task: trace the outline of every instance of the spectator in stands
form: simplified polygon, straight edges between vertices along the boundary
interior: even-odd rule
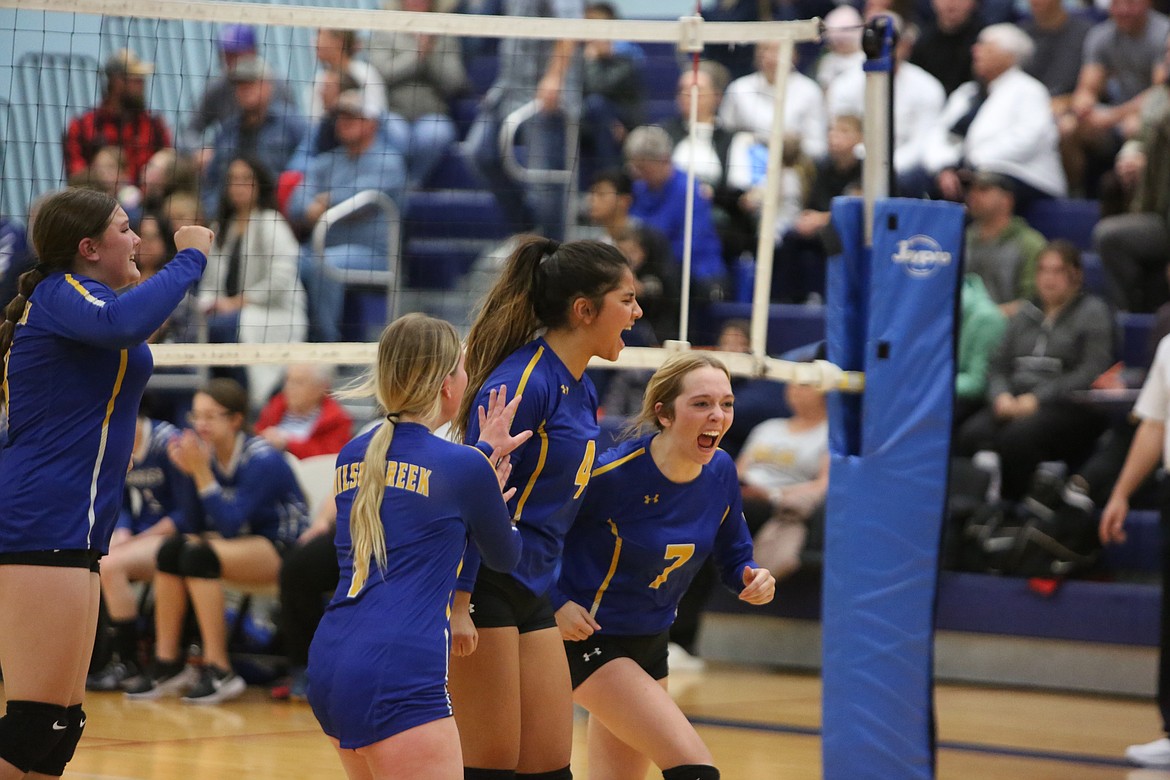
[[[548,41],[505,37],[499,44],[499,70],[496,80],[485,95],[463,148],[468,150],[470,164],[491,191],[512,232],[525,232],[531,230],[554,239],[564,238],[566,216],[566,184],[555,182],[525,184],[515,181],[504,167],[499,141],[499,130],[505,118],[535,100],[537,110],[520,128],[520,140],[526,147],[527,167],[536,170],[561,170],[575,167],[566,157],[566,123],[578,121],[581,110],[581,69],[576,42],[569,40]],[[505,16],[580,19],[583,14],[583,0],[507,0],[501,7]]]
[[[381,75],[373,65],[356,57],[360,47],[356,31],[321,28],[317,33],[315,43],[316,58],[321,66],[308,96],[310,105],[309,116],[310,121],[319,119],[327,113],[322,101],[319,83],[326,70],[352,77],[365,102],[374,108],[383,116],[388,110],[386,87]]]
[[[1116,160],[1115,167],[1119,178],[1132,193],[1128,213],[1104,217],[1092,232],[1094,245],[1111,277],[1117,296],[1116,304],[1124,310],[1139,312],[1153,311],[1170,298],[1166,280],[1167,258],[1170,253],[1170,113],[1170,84],[1163,83],[1148,91],[1141,110],[1141,126],[1137,134],[1124,145]],[[1170,74],[1170,46],[1163,65]]]
[[[276,188],[272,174],[256,158],[238,157],[229,164],[214,231],[216,238],[199,291],[200,308],[207,319],[209,340],[215,343],[292,343],[305,341],[308,330],[308,316],[303,286],[297,277],[300,246],[284,217],[276,210]],[[246,369],[247,383],[254,407],[258,408],[266,402],[279,381],[279,367],[272,365],[250,365]]]
[[[170,536],[159,548],[154,579],[156,644],[154,660],[149,670],[125,690],[130,699],[152,699],[186,690],[185,703],[216,704],[242,695],[247,685],[230,665],[224,603],[224,581],[252,585],[269,585],[277,583],[283,550],[293,544],[309,523],[302,493],[289,464],[261,438],[247,434],[248,393],[231,379],[214,379],[195,394],[189,419],[194,429],[184,431],[168,443],[168,457],[179,470],[193,480],[197,495],[183,507],[186,525],[196,533]],[[199,671],[187,666],[182,654],[181,639],[188,602],[193,607],[201,639],[203,663]]]
[[[801,19],[824,18],[837,5],[829,0],[719,0],[719,2],[703,3],[701,14],[705,21],[734,22],[777,21],[790,21]],[[706,56],[724,65],[735,79],[752,73],[757,46],[742,43],[707,45],[704,49]],[[816,55],[816,46],[808,46],[806,53],[810,58]]]
[[[783,238],[775,253],[772,284],[772,301],[786,303],[821,302],[825,291],[825,263],[828,255],[822,233],[829,226],[831,201],[836,196],[860,193],[862,169],[862,122],[859,116],[843,115],[835,118],[830,126],[828,156],[816,164],[816,172],[802,210],[789,231]]]
[[[31,268],[35,261],[28,244],[26,230],[20,223],[0,216],[0,300],[13,300],[17,291],[17,280],[20,275]]]
[[[1113,157],[1122,141],[1133,136],[1139,128],[1141,106],[1146,92],[1153,84],[1157,67],[1162,62],[1170,29],[1170,19],[1150,7],[1150,0],[1115,0],[1109,4],[1110,18],[1094,26],[1087,35],[1084,46],[1084,59],[1068,111],[1059,119],[1066,164],[1075,190],[1094,192],[1094,168],[1103,169]]]
[[[140,412],[137,422],[134,448],[126,479],[122,509],[111,541],[109,553],[103,557],[101,570],[102,598],[109,621],[98,630],[109,634],[112,657],[104,667],[89,676],[86,683],[87,690],[107,691],[122,690],[123,684],[140,674],[139,658],[138,595],[131,584],[135,582],[149,582],[155,574],[158,550],[169,537],[186,530],[182,507],[191,497],[191,481],[168,460],[167,448],[171,439],[179,435],[179,430],[169,423],[152,419]]]
[[[167,196],[164,200],[159,215],[176,229],[183,226],[194,225],[204,225],[206,222],[199,198],[193,192],[181,191],[176,191]]]
[[[274,177],[284,170],[307,131],[306,121],[288,104],[274,100],[274,83],[268,65],[257,56],[238,60],[229,73],[239,111],[221,124],[214,141],[214,155],[203,171],[201,204],[205,214],[219,214],[219,196],[222,192],[229,163],[239,157],[256,158]]]
[[[934,11],[934,19],[925,23],[910,55],[910,61],[927,71],[939,81],[948,95],[973,78],[973,48],[984,25],[978,13],[978,0],[931,0],[930,4]]]
[[[256,431],[275,449],[289,453],[301,459],[324,454],[337,453],[353,434],[353,421],[349,414],[330,394],[333,376],[330,367],[322,364],[299,363],[288,366],[282,389],[274,395],[260,413],[256,425]]]
[[[123,164],[131,183],[137,183],[143,166],[156,151],[172,145],[171,134],[162,118],[148,111],[146,107],[145,79],[153,72],[153,66],[141,60],[129,49],[122,49],[107,60],[104,70],[105,81],[101,102],[97,107],[73,119],[69,124],[64,141],[65,176],[72,177],[85,170],[102,147],[113,146],[121,149]]]
[[[986,405],[988,377],[991,358],[999,346],[1006,328],[1007,318],[988,293],[981,277],[969,272],[964,274],[960,297],[959,333],[956,354],[956,375],[954,417],[953,423],[956,430],[970,417]]]
[[[756,557],[766,559],[778,580],[795,573],[801,566],[806,543],[815,551],[823,550],[824,504],[828,486],[829,466],[827,409],[824,395],[818,389],[789,382],[784,386],[785,399],[792,416],[765,420],[752,429],[736,461],[743,495],[745,516],[755,539]]]
[[[824,40],[825,50],[816,65],[816,81],[823,90],[828,91],[831,85],[838,77],[847,72],[859,71],[866,58],[861,48],[863,21],[860,13],[851,5],[838,5],[824,19],[825,29]]]
[[[1075,465],[1087,456],[1108,423],[1104,413],[1074,399],[1077,392],[1089,389],[1093,381],[1113,362],[1113,316],[1104,301],[1083,291],[1080,252],[1069,242],[1055,240],[1042,253],[1037,262],[1035,299],[1023,303],[1009,320],[1003,340],[992,361],[988,381],[989,406],[964,422],[957,437],[957,453],[970,457],[983,450],[997,453],[1001,466],[1001,496],[1007,500],[1020,500],[1026,493],[1039,462],[1059,459]]]
[[[674,147],[672,158],[676,167],[686,172],[693,163],[696,177],[705,195],[712,200],[712,218],[721,242],[725,264],[730,265],[743,253],[753,251],[755,247],[755,229],[753,213],[741,204],[741,198],[752,183],[752,147],[756,138],[750,133],[733,134],[723,127],[718,117],[719,108],[728,83],[728,74],[723,66],[713,61],[705,60],[699,63],[697,74],[691,69],[685,69],[679,78],[676,95],[678,114],[660,124],[671,137]],[[689,120],[692,85],[698,83],[698,93],[695,128],[692,136]]]
[[[1053,113],[1060,117],[1068,108],[1081,70],[1085,36],[1093,24],[1085,13],[1069,14],[1060,0],[1029,0],[1032,16],[1020,22],[1020,26],[1032,39],[1035,49],[1033,55],[1023,66],[1024,71],[1044,84],[1052,98]]]
[[[643,123],[643,89],[640,70],[644,60],[641,48],[636,44],[603,40],[589,40],[583,45],[583,86],[584,92],[581,121],[582,155],[598,171],[620,166],[622,161],[622,143],[628,131]],[[612,2],[590,2],[585,9],[585,18],[611,20],[619,18]]]
[[[450,114],[449,101],[465,87],[467,78],[458,39],[450,36],[438,36],[401,31],[374,31],[371,36],[366,54],[386,84],[389,110],[404,119],[408,126],[406,153],[409,186],[413,188],[422,187],[455,141],[457,132]],[[402,11],[431,12],[434,8],[433,0],[402,0],[402,3],[387,2],[388,9],[400,5]]]
[[[673,261],[664,238],[659,232],[645,225],[629,225],[615,236],[616,245],[630,263],[634,275],[637,297],[643,310],[643,317],[633,328],[637,330],[641,327],[649,328],[654,336],[648,342],[655,344],[678,337],[679,321],[679,310],[681,295],[677,263]]]
[[[406,165],[399,151],[388,147],[380,134],[383,114],[376,101],[369,101],[363,91],[347,90],[339,96],[336,109],[336,134],[342,146],[313,158],[304,179],[293,192],[288,207],[290,218],[307,232],[312,229],[329,208],[367,190],[379,191],[390,197],[401,212],[406,181]],[[386,215],[380,210],[369,209],[330,228],[322,259],[313,255],[311,247],[301,255],[300,274],[309,295],[311,333],[318,341],[338,341],[341,336],[341,322],[344,299],[344,284],[341,278],[346,270],[385,270],[390,248],[390,230]]]
[[[313,522],[290,548],[284,558],[280,576],[280,632],[284,642],[285,655],[289,663],[289,674],[286,680],[279,681],[271,690],[272,699],[306,701],[308,685],[306,672],[310,645],[330,595],[336,588],[341,573],[334,542],[336,527],[336,503],[330,498],[314,509]]]
[[[687,175],[672,164],[673,145],[666,131],[657,126],[645,126],[634,129],[627,138],[624,147],[627,164],[633,179],[633,202],[629,213],[668,238],[675,261],[683,262]],[[721,247],[711,217],[711,205],[709,199],[703,195],[696,181],[693,214],[691,270],[693,279],[707,290],[704,297],[720,296],[725,279]]]
[[[738,456],[747,437],[755,426],[768,419],[791,413],[785,404],[781,384],[772,380],[747,377],[732,377],[732,387],[736,397],[736,417],[720,445],[733,457]],[[726,352],[738,352],[747,353],[751,351],[750,322],[744,319],[729,319],[722,324],[716,339],[716,349]]]
[[[1036,261],[1048,242],[1021,217],[1013,215],[1015,199],[1014,186],[1010,179],[999,174],[984,172],[975,175],[968,192],[966,201],[970,221],[966,230],[965,270],[979,277],[992,301],[1009,317],[1019,308],[1020,303],[1034,296]]]
[[[1126,539],[1124,527],[1130,508],[1130,499],[1159,465],[1170,470],[1170,448],[1167,437],[1167,417],[1170,410],[1170,339],[1164,338],[1159,344],[1150,372],[1134,406],[1133,413],[1141,421],[1135,434],[1123,467],[1100,518],[1099,535],[1103,544],[1124,543]],[[1159,668],[1156,697],[1164,735],[1170,735],[1170,621],[1164,618],[1170,599],[1170,546],[1163,544],[1161,554],[1162,612],[1159,642]],[[1148,743],[1128,746],[1124,754],[1128,761],[1139,766],[1154,768],[1170,768],[1170,737],[1164,736]],[[1170,525],[1170,502],[1163,488],[1160,502],[1161,526],[1163,534]]]
[[[1021,70],[1019,65],[1031,56],[1033,45],[1027,35],[1014,25],[998,24],[983,29],[972,49],[975,80],[965,83],[951,94],[932,132],[924,157],[926,169],[936,177],[936,186],[943,197],[950,200],[963,200],[962,173],[966,171],[993,172],[1009,177],[1014,184],[1017,212],[1025,212],[1033,201],[1065,196],[1067,188],[1058,153],[1058,135],[1045,86]]]
[[[774,113],[774,85],[778,54],[778,43],[762,43],[756,46],[756,72],[733,81],[727,88],[718,115],[724,128],[731,132],[748,131],[760,139],[769,137]],[[787,132],[799,135],[803,151],[811,158],[818,159],[824,156],[827,150],[827,119],[823,92],[814,80],[794,70],[789,76],[784,106],[784,127]]]
[[[154,212],[148,211],[143,214],[137,229],[140,239],[139,248],[135,255],[135,262],[141,274],[140,283],[157,273],[176,253],[173,237],[175,230],[165,218]],[[189,343],[206,341],[206,324],[199,307],[196,291],[191,289],[160,328],[148,339],[148,343]],[[156,373],[165,372],[186,371],[182,368],[156,368]]]
[[[933,128],[946,103],[946,93],[940,82],[928,72],[908,59],[918,35],[917,27],[904,25],[900,16],[891,13],[899,36],[895,51],[893,94],[894,103],[893,144],[893,161],[899,196],[919,197],[931,188],[929,177],[923,175],[923,153]],[[827,103],[830,117],[845,115],[865,116],[865,72],[858,66],[841,73],[827,88]]]
[[[179,155],[175,149],[161,149],[152,156],[143,169],[141,179],[141,206],[144,211],[159,211],[165,198],[176,191],[196,192],[198,188],[198,173],[190,159]]]
[[[177,145],[182,154],[193,157],[197,170],[201,170],[211,158],[214,148],[204,146],[204,137],[208,131],[225,122],[239,111],[234,85],[229,75],[240,60],[256,58],[260,55],[255,28],[249,24],[225,24],[218,30],[217,39],[221,65],[221,74],[209,80],[194,112],[190,114],[187,125],[178,134]],[[274,80],[272,84],[273,101],[278,104],[285,104],[292,109],[297,103],[286,81]]]

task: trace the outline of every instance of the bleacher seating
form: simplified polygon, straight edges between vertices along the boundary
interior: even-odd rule
[[[1060,238],[1067,239],[1083,250],[1092,249],[1092,231],[1100,217],[1100,203],[1096,200],[1067,198],[1036,201],[1028,211],[1023,215],[1028,223],[1050,240]]]

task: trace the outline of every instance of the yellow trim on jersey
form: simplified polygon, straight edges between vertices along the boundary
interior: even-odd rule
[[[617,568],[623,542],[616,525],[612,519],[606,519],[615,538],[615,544],[610,566],[605,578],[596,593],[590,612],[590,616],[595,618],[604,594],[608,588]]]
[[[79,282],[70,274],[66,273],[65,278],[66,282],[78,292],[89,302],[99,307],[104,307],[105,302],[93,297],[91,293]]]
[[[90,501],[88,509],[89,530],[91,535],[96,521],[95,512],[95,506],[99,476],[104,459],[108,438],[109,423],[115,407],[116,400],[120,392],[128,363],[128,350],[124,349],[120,351],[120,364],[112,393],[106,407],[106,413],[102,423],[99,445],[90,487]],[[92,541],[87,534],[87,541]]]
[[[541,474],[548,455],[548,437],[544,427],[546,421],[542,421],[536,432],[540,439],[540,451],[536,466],[517,504],[513,519],[513,523],[519,520],[526,502],[534,488],[537,481]]]
[[[593,470],[591,478],[595,478],[626,463],[639,456],[645,454],[647,448],[643,447],[631,453],[624,457]]]
[[[729,505],[725,510],[719,524],[721,526],[726,519],[730,512],[731,506]]]
[[[537,364],[543,355],[544,347],[540,345],[522,374],[521,379],[517,387],[513,396],[522,394],[531,375]]]

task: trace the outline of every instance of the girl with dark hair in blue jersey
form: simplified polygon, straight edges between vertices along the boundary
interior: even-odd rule
[[[468,780],[520,778],[559,780],[571,779],[572,703],[567,664],[547,593],[554,584],[564,538],[587,487],[595,453],[597,395],[584,370],[593,356],[615,360],[624,345],[621,336],[643,314],[635,298],[635,281],[627,261],[615,247],[592,241],[559,243],[533,236],[521,238],[471,329],[467,344],[469,392],[455,421],[466,440],[474,441],[479,429],[470,410],[490,400],[490,394],[502,387],[520,398],[514,428],[534,431],[533,438],[513,453],[512,482],[518,491],[508,505],[525,544],[516,567],[479,567],[476,559],[466,561],[452,615],[453,647],[451,686]]]
[[[752,542],[743,513],[735,463],[718,445],[733,420],[734,400],[727,369],[718,359],[698,353],[683,353],[670,357],[649,381],[634,429],[652,431],[603,453],[593,470],[590,488],[566,540],[561,572],[553,600],[571,671],[575,701],[590,712],[588,734],[589,776],[598,780],[642,780],[652,760],[666,780],[719,780],[711,754],[667,691],[669,630],[681,598],[709,554],[713,556],[725,584],[749,604],[764,604],[772,600],[776,583],[769,570],[757,567],[752,557]]]
[[[468,383],[459,338],[450,323],[413,313],[390,324],[381,335],[376,366],[366,385],[389,412],[381,426],[350,441],[338,456],[334,482],[337,510],[336,544],[341,572],[340,582],[313,639],[309,656],[309,701],[351,780],[393,778],[420,780],[458,780],[462,775],[460,744],[445,683],[450,649],[449,613],[459,567],[472,539],[488,564],[508,569],[519,559],[521,540],[510,520],[505,501],[516,489],[501,494],[510,472],[508,453],[531,434],[511,436],[508,431],[518,403],[505,404],[504,394],[493,394],[478,412],[481,437],[476,449],[439,439],[431,431],[453,419]]]
[[[0,665],[3,669],[7,710],[0,722],[0,778],[62,774],[82,734],[84,686],[97,624],[99,597],[98,561],[106,552],[118,517],[140,400],[153,364],[145,339],[160,327],[204,269],[213,234],[202,227],[183,228],[174,236],[179,254],[154,277],[120,295],[116,293],[140,280],[134,258],[139,242],[123,209],[109,195],[71,188],[42,199],[31,228],[38,264],[19,278],[18,295],[6,306],[0,332],[0,355],[5,358],[3,393],[9,433],[0,453]]]

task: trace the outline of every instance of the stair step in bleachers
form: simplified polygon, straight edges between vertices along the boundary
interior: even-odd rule
[[[1128,367],[1147,368],[1153,358],[1153,347],[1150,343],[1151,333],[1155,319],[1155,314],[1143,313],[1117,312],[1116,323],[1120,345],[1118,357]]]
[[[767,354],[776,355],[823,339],[825,334],[824,305],[770,304],[766,348]],[[751,303],[725,302],[713,303],[709,308],[709,317],[712,323],[713,331],[717,334],[723,323],[730,319],[751,319]]]
[[[413,193],[410,197],[405,219],[407,240],[419,238],[501,239],[509,234],[507,225],[491,193],[484,191],[444,190]]]
[[[426,289],[453,289],[471,268],[474,262],[493,242],[468,239],[417,238],[407,242],[405,253],[405,263],[408,285],[413,288]]]
[[[1060,238],[1067,239],[1083,250],[1092,249],[1092,231],[1100,217],[1100,204],[1097,200],[1064,198],[1036,201],[1024,216],[1027,222],[1050,240]]]

